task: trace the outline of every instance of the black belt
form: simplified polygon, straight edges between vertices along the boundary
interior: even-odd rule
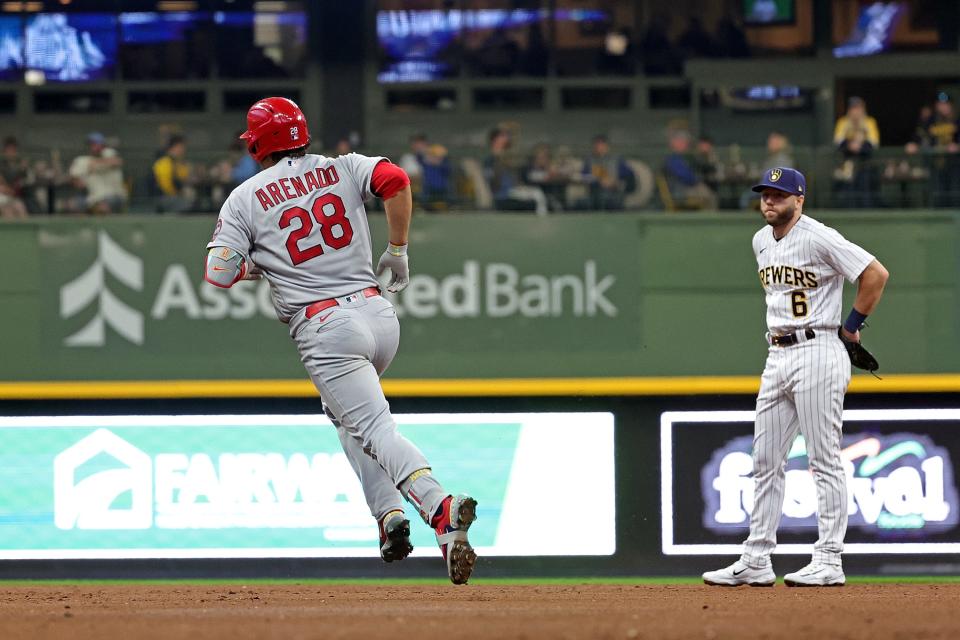
[[[782,347],[795,345],[801,341],[797,335],[799,332],[792,333],[778,336],[771,335],[770,340],[773,345]],[[813,329],[804,329],[804,335],[807,340],[813,339],[816,335]]]

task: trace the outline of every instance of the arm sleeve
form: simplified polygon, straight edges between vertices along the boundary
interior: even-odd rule
[[[385,200],[391,198],[404,188],[410,184],[410,180],[406,172],[398,166],[386,160],[382,160],[374,168],[371,179],[371,192],[378,197]]]
[[[826,228],[823,235],[819,239],[819,248],[822,259],[850,282],[855,282],[875,257],[871,254],[857,245],[849,241],[834,229]]]
[[[364,198],[376,195],[372,190],[372,178],[374,170],[379,163],[388,159],[378,156],[374,157],[370,157],[355,153],[351,153],[338,157],[335,161],[339,169],[343,169],[353,178]]]
[[[208,250],[205,266],[205,281],[219,288],[230,288],[247,274],[248,264],[242,255],[232,249],[225,247],[215,247]]]

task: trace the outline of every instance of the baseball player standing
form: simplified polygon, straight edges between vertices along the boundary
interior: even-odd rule
[[[873,256],[832,229],[802,213],[806,188],[804,176],[793,168],[773,168],[752,189],[761,194],[761,213],[769,226],[754,234],[753,247],[766,296],[769,351],[757,400],[753,454],[755,488],[749,535],[740,559],[725,569],[703,573],[704,582],[711,585],[735,585],[772,586],[777,579],[770,561],[783,508],[786,458],[798,431],[804,437],[818,496],[818,536],[810,565],[783,578],[787,586],[837,586],[846,583],[840,560],[847,523],[848,494],[841,450],[843,400],[851,375],[850,359],[840,336],[859,343],[859,329],[878,303],[889,274]],[[841,327],[842,279],[859,282],[853,308]]]
[[[334,158],[305,153],[310,140],[306,119],[296,104],[286,98],[270,97],[255,103],[247,113],[247,130],[241,137],[263,170],[234,189],[222,207],[206,260],[205,279],[215,286],[227,288],[242,279],[267,278],[279,319],[287,324],[307,370],[322,398],[324,409],[336,427],[343,449],[360,479],[371,512],[380,525],[380,554],[387,563],[404,558],[413,550],[400,496],[415,506],[425,522],[434,529],[453,584],[467,583],[477,557],[466,536],[476,516],[476,501],[469,496],[450,496],[432,475],[430,466],[420,450],[398,432],[379,380],[398,350],[399,324],[393,305],[381,296],[376,276],[389,269],[392,275],[387,291],[400,292],[409,282],[407,243],[412,207],[409,179],[403,170],[381,157],[368,157],[353,153]],[[363,199],[372,195],[383,199],[389,231],[389,245],[373,271],[371,239]]]

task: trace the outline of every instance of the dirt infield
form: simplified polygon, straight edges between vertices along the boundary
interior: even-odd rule
[[[213,586],[145,585],[0,587],[0,638],[6,640],[60,638],[142,640],[153,639],[324,638],[487,638],[506,639],[625,638],[675,639],[770,638],[928,639],[960,637],[960,584],[908,584],[854,585],[831,589],[724,588],[689,585],[450,586],[254,585]]]

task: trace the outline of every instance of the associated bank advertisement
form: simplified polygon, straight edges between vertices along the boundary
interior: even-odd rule
[[[960,457],[960,409],[845,410],[841,454],[846,476],[848,525],[844,553],[960,553],[960,498],[955,470]],[[754,499],[752,448],[754,412],[748,411],[665,412],[661,417],[661,491],[663,552],[668,555],[738,553],[747,536]],[[792,443],[786,458],[783,502],[776,553],[809,554],[817,537],[817,491],[804,439],[800,434]]]
[[[0,559],[308,557],[378,557],[378,532],[357,477],[342,450],[335,427],[322,415],[134,415],[108,416],[0,417]],[[400,431],[424,452],[440,482],[452,493],[469,493],[478,500],[478,519],[470,529],[470,540],[481,556],[608,555],[615,551],[613,415],[608,413],[403,414],[395,416]],[[576,536],[531,536],[531,506],[539,513],[566,513],[590,504],[591,517],[582,520]],[[439,555],[432,529],[421,522],[414,508],[408,508],[415,556]]]

